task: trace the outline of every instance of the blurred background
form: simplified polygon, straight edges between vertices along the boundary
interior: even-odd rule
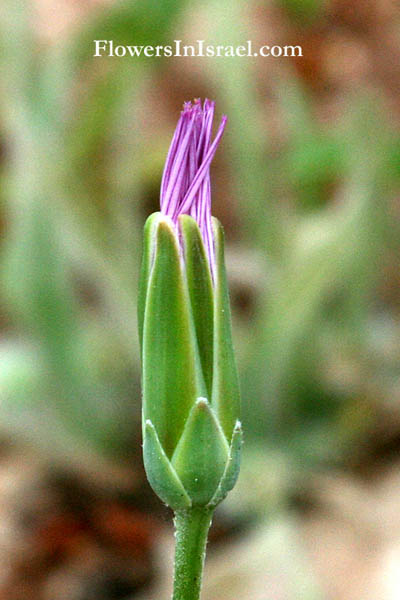
[[[212,168],[214,213],[225,226],[236,347],[243,394],[243,419],[246,437],[240,483],[217,511],[209,542],[203,598],[209,600],[397,600],[400,596],[400,202],[400,10],[395,0],[274,0],[224,4],[219,1],[1,0],[0,167],[1,290],[0,307],[0,600],[111,600],[168,598],[171,589],[173,540],[171,514],[148,488],[142,468],[140,428],[140,371],[136,322],[136,298],[142,227],[147,214],[158,209],[160,179],[169,143],[183,102],[198,96],[216,99],[218,117],[225,112],[230,120]],[[152,45],[203,40],[211,44],[302,45],[303,58],[93,58],[95,39],[113,39],[115,44]]]

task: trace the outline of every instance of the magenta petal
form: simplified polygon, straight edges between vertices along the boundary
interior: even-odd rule
[[[223,116],[216,135],[211,144],[211,137],[215,103],[207,99],[203,103],[197,98],[193,103],[185,101],[168,153],[163,174],[161,186],[160,201],[161,212],[170,217],[176,223],[180,214],[189,214],[197,221],[202,235],[209,260],[211,271],[214,275],[215,263],[213,238],[211,224],[211,190],[209,168],[224,130],[227,118]]]

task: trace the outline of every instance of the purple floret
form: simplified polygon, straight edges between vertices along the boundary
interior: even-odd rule
[[[168,152],[161,185],[160,202],[161,212],[171,218],[176,225],[179,214],[189,214],[197,221],[202,235],[209,260],[211,272],[214,275],[215,265],[214,248],[211,224],[211,189],[209,168],[223,133],[227,118],[223,116],[214,140],[211,142],[212,127],[214,112],[214,102],[206,99],[202,106],[200,98],[192,102],[185,102]]]

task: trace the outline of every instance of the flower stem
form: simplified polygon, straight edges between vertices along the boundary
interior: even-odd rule
[[[172,600],[199,600],[208,531],[210,527],[212,518],[213,510],[200,507],[196,507],[183,511],[178,511],[175,515],[176,542],[175,555],[174,590]]]

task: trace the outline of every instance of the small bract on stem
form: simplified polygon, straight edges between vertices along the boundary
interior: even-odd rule
[[[234,486],[239,472],[242,431],[238,420],[240,396],[232,343],[229,299],[224,260],[224,242],[222,226],[211,214],[210,165],[225,128],[226,116],[222,118],[214,139],[212,135],[214,103],[208,100],[184,104],[168,153],[161,185],[160,212],[150,216],[145,225],[143,259],[139,292],[138,315],[142,359],[143,403],[143,451],[146,474],[151,485],[160,498],[175,511],[176,539],[176,552],[173,600],[198,600],[208,531],[215,507]]]

